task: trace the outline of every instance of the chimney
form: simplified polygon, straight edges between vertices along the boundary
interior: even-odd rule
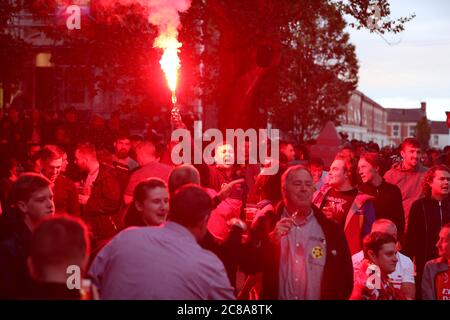
[[[421,102],[421,109],[424,115],[426,116],[426,102]]]

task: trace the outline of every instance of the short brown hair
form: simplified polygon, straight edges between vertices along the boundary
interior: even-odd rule
[[[94,145],[92,143],[88,142],[84,142],[77,145],[76,150],[77,151],[82,154],[84,155],[88,155],[95,159],[97,158],[96,149]]]
[[[13,184],[11,188],[10,195],[11,204],[16,205],[20,201],[28,202],[32,194],[38,191],[51,186],[53,184],[47,178],[39,174],[33,173],[25,173],[20,176]]]
[[[152,142],[146,141],[142,141],[137,144],[135,148],[136,154],[144,154],[144,155],[156,157],[156,150],[155,146]]]
[[[363,251],[365,259],[369,259],[368,251],[372,251],[377,256],[383,245],[388,243],[392,243],[396,244],[397,240],[391,235],[387,233],[381,232],[372,232],[366,236],[363,241]]]
[[[406,146],[410,146],[416,148],[421,148],[420,142],[415,138],[408,138],[404,139],[400,146],[400,150],[403,151],[405,150]]]
[[[184,185],[191,183],[196,184],[200,184],[200,175],[197,169],[191,165],[186,164],[173,168],[169,176],[169,182],[168,184],[169,192],[171,195],[175,193],[177,189]]]
[[[383,166],[381,157],[378,153],[374,152],[365,152],[360,155],[360,159],[363,159],[367,161],[373,167],[377,169],[379,169]]]
[[[64,153],[62,149],[55,145],[45,145],[39,152],[38,150],[39,158],[42,161],[50,161],[59,159],[63,157]]]
[[[203,188],[197,185],[192,184],[188,184],[183,186],[175,192],[173,196],[170,197],[170,209],[169,220],[176,222],[186,227],[194,227],[201,221],[211,214],[212,204],[211,198]]]
[[[90,245],[87,227],[81,219],[65,215],[56,216],[45,218],[40,222],[34,231],[32,238],[30,250],[30,257],[36,272],[38,276],[42,276],[45,272],[46,267],[50,266],[71,265],[76,265],[83,261],[87,256],[90,250]]]
[[[351,185],[354,186],[358,184],[358,183],[357,163],[355,158],[346,156],[342,152],[338,152],[334,159],[335,160],[340,160],[344,162],[344,169],[349,173],[349,177]]]

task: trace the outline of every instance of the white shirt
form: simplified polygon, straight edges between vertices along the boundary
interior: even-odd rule
[[[395,288],[400,289],[402,283],[410,283],[415,284],[414,275],[414,266],[412,260],[408,257],[398,252],[397,253],[397,258],[398,260],[395,271],[389,275],[392,284]],[[354,272],[356,274],[360,268],[361,264],[364,259],[363,251],[360,251],[352,256],[352,260]]]

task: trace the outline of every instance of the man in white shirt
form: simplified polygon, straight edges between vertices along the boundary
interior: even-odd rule
[[[415,295],[414,265],[410,258],[397,251],[397,258],[398,260],[395,271],[388,275],[394,287],[402,291],[406,298],[413,300]],[[395,224],[391,221],[387,219],[378,219],[373,223],[371,232],[381,232],[389,234],[393,236],[397,239],[397,229]],[[355,275],[357,273],[364,259],[363,251],[360,251],[352,256],[353,267]]]

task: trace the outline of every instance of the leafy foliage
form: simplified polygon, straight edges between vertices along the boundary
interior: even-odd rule
[[[178,91],[178,98],[186,111],[201,101],[209,126],[218,126],[222,128],[249,127],[265,127],[268,120],[300,141],[308,139],[318,132],[328,120],[339,122],[341,107],[346,104],[357,83],[358,65],[354,47],[349,41],[349,36],[344,30],[347,24],[343,16],[351,16],[351,25],[356,28],[369,28],[378,34],[402,32],[404,26],[413,16],[399,18],[395,20],[390,17],[390,9],[388,0],[245,0],[193,0],[190,10],[180,16],[183,27],[180,31],[182,69]],[[62,24],[44,28],[45,33],[54,39],[56,44],[53,56],[56,63],[82,66],[89,70],[92,95],[101,90],[112,90],[121,93],[126,111],[159,112],[163,106],[169,106],[170,94],[159,66],[160,50],[153,48],[153,41],[157,34],[156,29],[148,23],[146,9],[136,2],[116,2],[106,7],[93,0],[89,19],[83,21],[83,29],[69,31]],[[33,0],[32,10],[39,19],[47,19],[55,11],[55,0]],[[374,30],[368,22],[373,15],[373,4],[377,4],[380,22]]]
[[[429,123],[427,118],[424,116],[419,121],[416,126],[417,139],[418,139],[420,143],[423,150],[427,150],[429,147],[429,143],[431,135],[431,127]]]

